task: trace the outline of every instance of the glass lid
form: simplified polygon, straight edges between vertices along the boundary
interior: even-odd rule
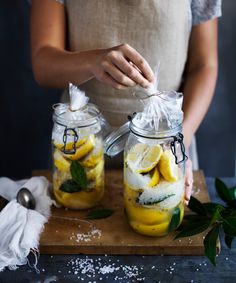
[[[127,122],[119,128],[113,131],[105,138],[104,142],[104,146],[105,152],[108,156],[113,157],[123,151],[130,132],[129,128],[130,122]]]

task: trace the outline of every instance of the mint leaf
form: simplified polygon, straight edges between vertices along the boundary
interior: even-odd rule
[[[168,230],[171,231],[175,230],[178,226],[180,223],[180,214],[181,212],[179,207],[176,207],[173,212],[173,213],[170,224],[169,225]]]
[[[228,188],[225,184],[224,182],[217,178],[215,180],[215,187],[218,194],[221,199],[227,203],[228,203],[233,200],[231,197],[231,196],[230,192]]]
[[[204,205],[198,200],[192,196],[191,197],[188,205],[189,209],[190,209],[196,213],[202,215],[207,215]]]
[[[186,237],[201,233],[202,232],[206,230],[210,225],[210,221],[208,218],[204,218],[194,222],[187,222],[187,223],[182,225],[182,228],[180,232],[176,235],[175,239],[182,237]]]
[[[63,182],[59,189],[60,190],[64,192],[71,193],[73,193],[81,191],[80,185],[79,187],[78,184],[73,180],[65,180],[67,181]]]
[[[81,189],[86,190],[87,188],[87,178],[85,170],[77,161],[72,161],[70,168],[70,171],[73,181],[75,181]]]
[[[205,254],[215,267],[216,263],[216,259],[215,261],[216,255],[216,247],[217,241],[219,234],[219,225],[216,225],[209,231],[204,240],[204,242]]]
[[[94,210],[88,213],[86,218],[89,219],[97,219],[106,218],[112,215],[113,213],[113,211],[109,209],[97,209],[99,210]]]

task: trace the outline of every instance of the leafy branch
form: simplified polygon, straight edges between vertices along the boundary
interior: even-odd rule
[[[204,250],[205,254],[212,264],[216,266],[216,252],[217,240],[221,230],[225,235],[224,239],[228,248],[231,248],[232,242],[236,236],[236,187],[229,189],[223,181],[217,178],[215,180],[215,188],[219,197],[224,201],[224,205],[218,203],[210,202],[206,203],[202,203],[197,199],[191,196],[190,201],[188,207],[196,214],[187,215],[185,216],[181,225],[179,229],[181,231],[176,235],[175,239],[183,237],[187,237],[195,235],[203,232],[207,230],[208,231],[204,239]]]

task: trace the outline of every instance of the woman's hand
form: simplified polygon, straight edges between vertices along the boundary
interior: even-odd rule
[[[104,83],[110,85],[116,89],[123,89],[134,86],[137,84],[145,88],[147,88],[154,79],[154,75],[149,65],[145,59],[133,48],[127,44],[123,44],[118,46],[107,49],[97,50],[94,51],[94,55],[91,56],[91,71],[95,78]]]
[[[189,158],[186,163],[186,169],[185,186],[185,195],[184,202],[187,206],[188,204],[191,196],[193,184],[193,177],[192,166],[192,162]]]

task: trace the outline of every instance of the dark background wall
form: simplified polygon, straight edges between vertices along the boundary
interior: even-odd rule
[[[30,7],[26,0],[1,0],[0,5],[0,122],[0,176],[6,176],[20,178],[31,175],[31,170],[49,167],[51,128],[51,105],[59,100],[60,91],[41,88],[34,82],[30,59],[29,24]],[[223,4],[223,16],[219,22],[219,56],[220,62],[218,83],[214,100],[206,117],[197,134],[198,147],[200,166],[207,176],[233,176],[235,165],[236,130],[235,108],[236,104],[236,78],[235,74],[236,56],[235,48],[236,38],[235,19],[234,14],[236,10],[236,0],[225,0]]]

